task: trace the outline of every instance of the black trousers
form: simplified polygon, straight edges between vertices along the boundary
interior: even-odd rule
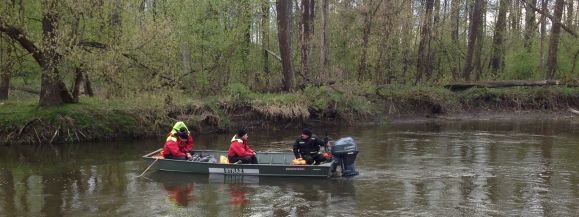
[[[245,157],[229,156],[228,158],[230,163],[236,163],[237,161],[241,161],[242,164],[258,164],[258,161],[255,155],[254,155],[250,157]]]
[[[319,165],[324,159],[324,158],[321,154],[315,153],[316,154],[312,154],[302,155],[302,157],[306,162],[307,164],[312,165],[310,164]]]

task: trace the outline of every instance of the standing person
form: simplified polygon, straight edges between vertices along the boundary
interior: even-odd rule
[[[192,141],[191,136],[185,128],[181,128],[176,134],[169,136],[166,142],[162,151],[164,158],[169,159],[173,159],[182,160],[191,159],[192,157],[191,153],[192,149]]]
[[[234,137],[232,138],[230,147],[228,153],[228,159],[230,163],[236,163],[239,161],[244,164],[258,164],[256,154],[248,145],[248,135],[246,129],[239,129]]]
[[[293,146],[293,151],[296,159],[301,158],[305,160],[307,164],[311,165],[312,164],[318,165],[325,159],[320,152],[320,146],[327,147],[324,141],[314,136],[311,130],[307,128],[304,128],[301,135],[295,142]]]

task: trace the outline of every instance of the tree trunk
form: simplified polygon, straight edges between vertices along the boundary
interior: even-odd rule
[[[370,20],[370,15],[369,11],[365,11],[364,14],[364,21],[362,35],[362,52],[360,56],[360,60],[358,70],[358,81],[364,80],[363,79],[366,73],[367,57],[367,51],[369,40],[369,36],[371,28]]]
[[[497,21],[495,25],[495,30],[493,38],[492,53],[490,63],[492,76],[495,77],[501,73],[504,66],[505,45],[504,45],[506,29],[506,16],[509,4],[509,0],[500,0]]]
[[[327,0],[321,0],[320,3],[320,16],[321,20],[320,41],[320,68],[319,72],[321,77],[330,76],[325,74],[329,73],[328,72],[327,68],[328,60],[328,55],[327,34],[327,22],[328,4]]]
[[[418,52],[417,67],[416,82],[420,82],[423,76],[429,77],[432,71],[432,64],[430,47],[431,33],[433,8],[434,4],[434,0],[426,0],[425,3],[426,13],[425,13],[421,30],[421,39],[419,45]]]
[[[459,49],[460,42],[459,41],[459,36],[460,14],[460,4],[461,0],[451,0],[451,16],[450,20],[451,26],[451,39],[452,43],[456,46],[455,49]],[[460,78],[459,77],[460,71],[459,63],[455,63],[457,64],[453,64],[452,69],[453,78],[456,79]]]
[[[3,100],[8,99],[9,94],[10,82],[12,66],[7,59],[10,57],[10,54],[12,50],[10,45],[8,43],[6,47],[1,46],[5,44],[3,38],[0,38],[0,61],[2,61],[2,63],[0,63],[0,96],[0,100]],[[1,67],[3,65],[5,67]]]
[[[413,9],[412,11],[414,0],[403,0],[403,4],[404,18],[401,25],[401,36],[400,40],[402,44],[402,59],[403,65],[401,77],[403,82],[406,83],[407,81],[406,79],[408,74],[409,68],[414,66],[415,62],[410,56],[410,54],[412,51],[411,40],[408,39],[412,37],[413,26],[414,22]]]
[[[93,92],[92,84],[89,78],[87,73],[83,73],[84,75],[84,87],[85,95],[92,97],[94,96],[94,90]]]
[[[81,67],[83,66],[81,65],[75,69],[75,80],[73,85],[72,92],[73,101],[76,103],[78,103],[79,102],[80,88],[83,82],[84,78]]]
[[[511,10],[509,15],[511,23],[511,28],[514,32],[515,30],[515,34],[518,38],[519,34],[519,25],[520,17],[519,19],[520,14],[519,1],[517,0],[513,0],[511,6]]]
[[[574,16],[573,18],[574,2],[576,0],[570,0],[568,1],[566,25],[571,28],[573,28],[573,22]]]
[[[442,0],[435,0],[434,3],[433,18],[433,22],[431,26],[431,38],[429,42],[429,56],[431,67],[428,74],[427,72],[426,75],[426,80],[429,81],[433,78],[432,77],[436,72],[439,68],[439,57],[437,54],[437,49],[433,48],[432,44],[434,41],[435,45],[439,40],[440,42],[441,36],[440,30],[441,32],[440,15],[441,6],[440,1]],[[434,76],[437,77],[439,76]]]
[[[301,20],[301,60],[302,74],[306,79],[310,79],[310,75],[308,62],[310,33],[311,15],[311,9],[310,8],[313,0],[301,0],[302,19]]]
[[[239,1],[242,5],[242,9],[241,13],[243,16],[241,25],[245,26],[244,30],[244,34],[243,41],[241,45],[241,57],[243,66],[242,67],[242,71],[244,75],[250,73],[250,64],[249,59],[251,43],[251,28],[252,22],[251,5],[246,1]],[[250,78],[250,76],[244,76],[245,79]]]
[[[362,12],[364,16],[364,21],[362,35],[362,51],[358,68],[358,81],[362,81],[368,73],[367,72],[367,52],[369,44],[369,39],[371,31],[373,18],[377,11],[380,7],[383,0],[380,0],[377,5],[373,6],[371,2],[367,2],[368,6],[366,10],[365,8]]]
[[[478,28],[477,34],[478,34],[476,42],[476,48],[474,56],[474,64],[473,70],[476,70],[475,76],[475,80],[480,80],[482,76],[483,68],[482,59],[483,53],[484,39],[484,35],[486,24],[486,17],[484,16],[486,13],[486,1],[482,1],[481,10],[479,14],[479,22],[480,24]]]
[[[111,28],[111,32],[113,40],[115,43],[119,43],[122,31],[121,24],[121,14],[123,10],[123,5],[122,7],[123,1],[121,0],[114,0],[112,4],[113,4],[112,8],[110,24]]]
[[[270,66],[269,60],[269,56],[268,52],[269,48],[269,44],[270,16],[270,4],[269,0],[267,0],[262,2],[262,37],[263,59],[263,70],[266,75],[270,74],[269,64]]]
[[[536,6],[536,0],[527,0],[529,1],[527,2],[531,4],[525,4],[525,28],[524,43],[524,47],[528,49],[527,50],[529,53],[531,50],[531,41],[533,37],[535,30],[535,12],[533,8],[529,5]]]
[[[540,62],[539,60],[540,68],[540,72],[543,73],[545,72],[545,65],[544,48],[544,44],[546,32],[546,17],[544,14],[548,12],[548,0],[541,0],[542,10],[541,18],[540,37]]]
[[[463,78],[467,81],[469,81],[471,76],[472,68],[473,70],[472,64],[473,56],[477,39],[478,33],[481,26],[481,12],[482,8],[483,0],[475,0],[474,5],[472,10],[471,19],[469,26],[469,36],[467,52],[465,59],[463,74]]]
[[[294,79],[294,74],[292,69],[291,52],[291,37],[290,33],[291,29],[290,22],[291,4],[291,0],[276,0],[277,19],[278,29],[278,39],[280,50],[280,55],[282,59],[283,77],[283,89],[286,91],[293,91],[295,86]]]
[[[0,71],[0,100],[3,100],[8,99],[9,94],[10,78],[10,72],[8,71]]]
[[[111,26],[115,28],[117,28],[120,26],[121,22],[120,12],[123,10],[122,5],[122,0],[114,0],[111,15]]]
[[[57,105],[65,103],[74,103],[74,99],[66,88],[66,87],[59,74],[57,67],[61,59],[60,55],[56,51],[56,34],[55,32],[57,23],[56,2],[50,1],[45,3],[44,8],[44,12],[42,21],[43,39],[44,48],[42,58],[45,62],[41,65],[43,72],[41,78],[41,89],[39,103],[42,106],[46,106]]]
[[[560,36],[561,26],[561,20],[565,2],[564,0],[556,0],[555,4],[554,15],[555,20],[552,20],[552,25],[550,37],[550,42],[547,62],[548,72],[547,78],[551,80],[555,78],[555,74],[557,69],[557,53]]]
[[[72,96],[66,87],[59,74],[57,67],[60,60],[60,56],[56,51],[56,41],[54,32],[57,19],[56,9],[54,1],[43,1],[43,17],[42,21],[43,39],[43,50],[41,50],[25,35],[24,31],[13,26],[6,26],[0,25],[0,32],[3,32],[13,40],[18,42],[23,48],[29,52],[42,69],[41,82],[41,90],[39,100],[39,105],[43,106],[56,105],[66,103],[74,103]]]

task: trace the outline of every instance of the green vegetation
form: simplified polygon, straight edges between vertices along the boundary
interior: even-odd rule
[[[265,125],[330,119],[353,123],[371,120],[378,122],[385,121],[388,115],[407,114],[433,114],[470,111],[479,109],[500,110],[556,109],[578,105],[577,96],[579,46],[577,33],[579,18],[573,7],[564,7],[565,0],[536,2],[497,0],[435,0],[415,1],[401,0],[321,1],[259,0],[236,1],[226,0],[168,1],[150,0],[104,1],[0,0],[0,137],[3,141],[28,143],[84,141],[122,137],[131,138],[159,134],[178,119],[205,129],[223,130],[241,125]],[[494,89],[476,88],[456,93],[440,87],[449,83],[472,81],[478,82],[510,79],[531,80],[559,80],[563,85],[550,87]]]
[[[461,92],[452,92],[446,89],[435,87],[392,86],[374,87],[360,82],[318,87],[309,86],[293,93],[263,93],[255,92],[240,84],[231,86],[227,94],[194,99],[188,99],[181,94],[171,97],[160,95],[127,99],[123,97],[104,99],[98,97],[82,98],[81,103],[50,107],[38,107],[35,101],[25,100],[9,100],[0,102],[0,139],[12,143],[23,143],[74,142],[143,137],[164,135],[176,120],[183,120],[194,129],[206,132],[217,130],[226,130],[240,126],[283,126],[288,124],[314,120],[327,121],[334,120],[356,124],[364,123],[368,120],[378,124],[400,115],[412,115],[425,116],[476,112],[481,110],[502,111],[512,111],[531,110],[554,111],[573,106],[579,105],[579,88],[567,87],[474,88]]]

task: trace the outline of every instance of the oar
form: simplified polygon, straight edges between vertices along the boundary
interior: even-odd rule
[[[137,178],[142,176],[156,163],[159,159],[160,158],[156,158],[145,170],[146,171],[144,171],[138,176],[137,177]]]

